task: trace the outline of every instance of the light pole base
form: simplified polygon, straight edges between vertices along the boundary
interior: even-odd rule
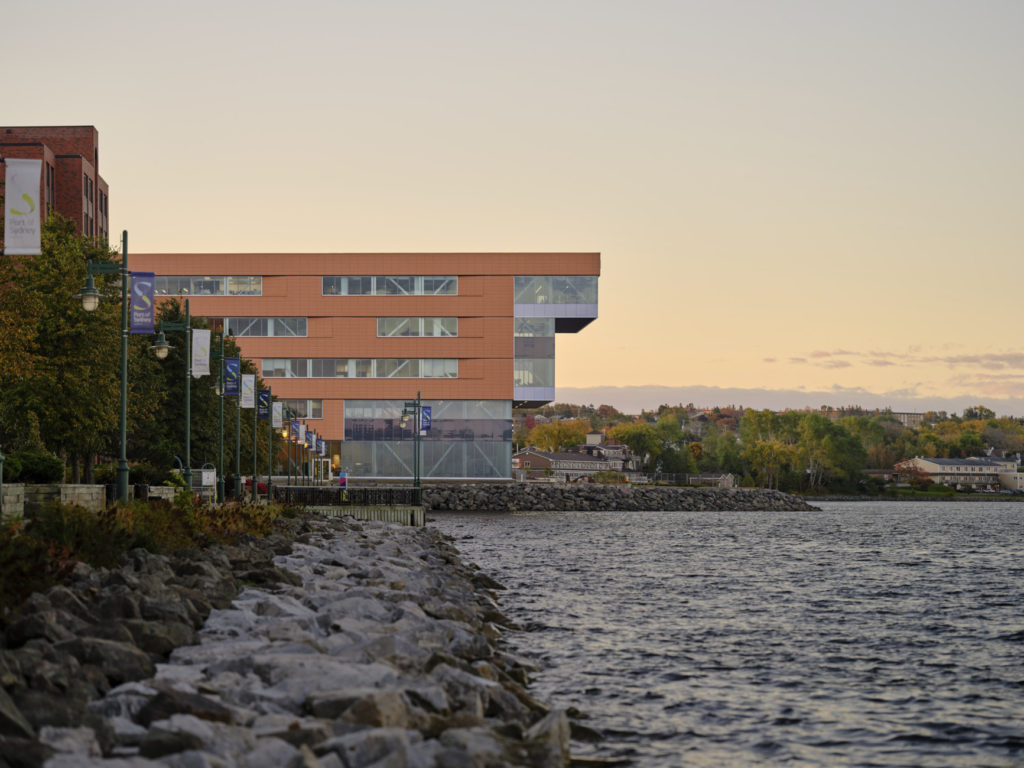
[[[119,462],[117,469],[117,477],[118,499],[119,503],[126,505],[129,500],[129,468],[126,462]]]

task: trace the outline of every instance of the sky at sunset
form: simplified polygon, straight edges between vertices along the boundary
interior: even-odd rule
[[[100,136],[100,171],[111,187],[111,232],[128,229],[130,252],[600,251],[600,317],[580,334],[558,336],[558,399],[608,403],[635,410],[664,402],[781,407],[864,404],[912,411],[984,403],[1002,415],[1024,415],[1024,303],[1019,299],[1024,281],[1024,3],[1019,0],[713,0],[624,0],[238,1],[49,0],[4,8],[4,80],[0,125],[96,125]]]

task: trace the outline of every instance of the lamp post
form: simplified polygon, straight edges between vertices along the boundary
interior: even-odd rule
[[[273,458],[272,448],[273,442],[273,404],[272,391],[268,388],[267,400],[269,411],[267,415],[268,429],[268,453],[267,458],[268,464],[267,497],[268,503],[272,502],[273,498],[272,480]]]
[[[240,469],[241,434],[240,430],[241,414],[241,381],[239,387],[239,393],[237,399],[236,430],[236,456],[234,497],[238,502],[242,502],[243,486]]]
[[[411,415],[413,419],[414,445],[413,467],[414,477],[414,504],[419,504],[421,484],[420,467],[420,416],[422,409],[421,395],[418,390],[415,401],[405,401],[402,413],[402,421],[403,427]]]
[[[254,504],[258,502],[259,497],[258,492],[257,470],[258,420],[258,414],[259,410],[258,403],[258,390],[255,394],[257,401],[254,405],[253,410],[253,466],[252,489],[252,500]]]
[[[283,405],[282,409],[284,420],[282,436],[285,440],[285,460],[288,478],[287,483],[290,487],[292,484],[292,478],[291,421],[291,409]]]
[[[127,447],[127,389],[129,317],[128,310],[129,274],[127,260],[127,231],[122,232],[122,256],[120,264],[104,263],[89,261],[87,265],[87,277],[85,287],[76,297],[81,299],[84,311],[94,311],[99,303],[100,295],[94,284],[93,276],[97,274],[120,274],[122,283],[121,289],[122,317],[120,401],[120,455],[117,468],[117,477],[118,499],[121,504],[127,504],[129,472],[126,455]]]
[[[220,364],[218,368],[218,380],[215,388],[219,398],[219,462],[217,470],[218,477],[217,482],[217,503],[223,503],[225,499],[224,458],[224,401],[225,397],[224,390],[224,334],[222,330],[216,334],[219,338],[219,354]]]
[[[186,355],[185,376],[186,380],[185,395],[185,459],[183,473],[186,485],[191,493],[192,487],[192,478],[190,448],[190,400],[192,365],[190,311],[189,298],[185,299],[185,322],[169,321],[161,321],[156,343],[150,347],[159,361],[167,358],[171,346],[166,342],[164,331],[184,331],[186,335]]]

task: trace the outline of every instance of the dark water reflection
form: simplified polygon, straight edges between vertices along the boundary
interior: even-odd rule
[[[508,635],[512,648],[541,662],[532,692],[558,706],[582,709],[607,736],[599,744],[574,743],[574,755],[632,758],[636,766],[714,766],[771,763],[810,766],[1024,766],[1024,503],[928,504],[823,503],[821,513],[714,512],[434,514],[435,526],[454,537],[461,553],[510,588],[501,598],[506,613],[530,631]]]

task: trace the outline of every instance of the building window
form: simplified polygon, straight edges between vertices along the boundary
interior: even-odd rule
[[[222,329],[227,329],[227,335],[237,337],[307,337],[307,317],[282,317],[278,318],[248,317],[229,317],[221,319],[210,318],[211,326]]]
[[[458,319],[454,317],[382,317],[377,319],[377,337],[454,337],[458,335]]]
[[[540,318],[516,317],[514,323],[514,336],[528,338],[532,337],[549,338],[554,338],[555,334],[555,318]]]
[[[281,399],[283,406],[288,417],[293,418],[318,419],[323,418],[323,401],[320,399]]]
[[[456,276],[323,276],[322,281],[322,294],[326,296],[414,296],[437,295],[458,295],[458,282]]]
[[[576,276],[516,276],[514,280],[515,304],[598,304],[597,290],[598,280],[597,276],[578,275]]]
[[[514,387],[555,387],[555,359],[540,359],[516,358],[514,362]]]
[[[403,358],[347,359],[321,358],[313,359],[280,359],[264,358],[262,362],[262,378],[458,378],[458,359],[411,359]]]
[[[157,275],[155,279],[155,293],[159,295],[180,296],[218,296],[231,295],[254,296],[262,295],[262,276],[167,276]]]

